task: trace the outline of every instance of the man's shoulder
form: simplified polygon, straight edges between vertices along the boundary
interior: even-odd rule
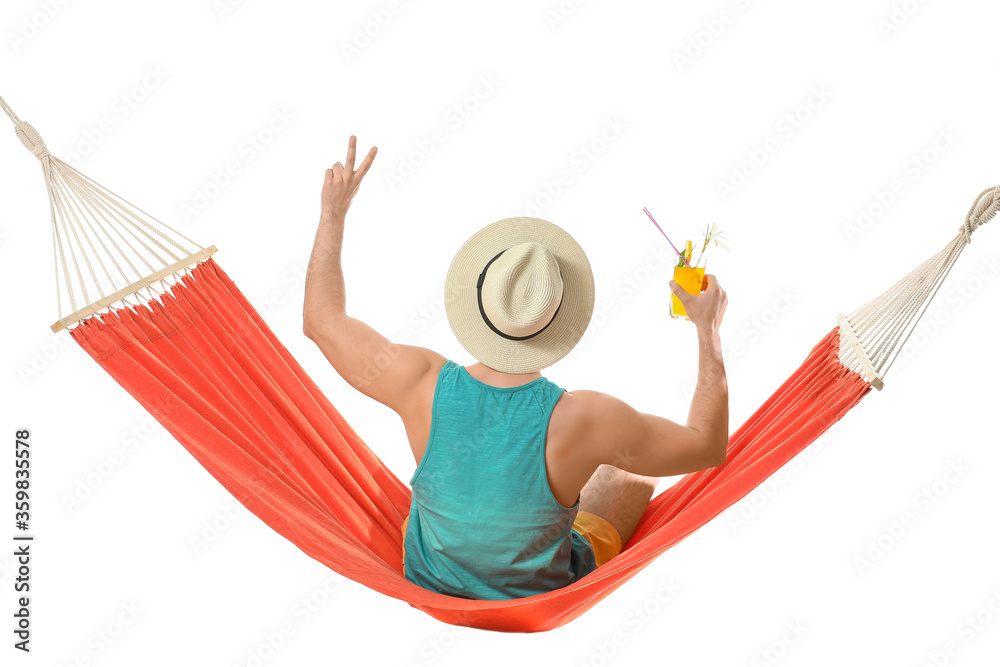
[[[405,420],[412,415],[418,415],[430,406],[430,402],[433,398],[438,378],[443,367],[449,363],[450,359],[432,350],[426,348],[408,345],[403,345],[407,351],[405,363],[409,364],[408,381],[408,386],[402,388],[396,404],[389,406],[394,410]]]
[[[611,396],[602,392],[594,390],[576,389],[571,391],[567,389],[559,403],[562,407],[563,411],[580,417],[584,417],[594,410],[598,410],[607,405],[609,400],[615,400]]]
[[[587,442],[596,441],[602,442],[612,435],[618,426],[629,421],[637,412],[625,402],[612,395],[600,391],[579,389],[571,391],[567,390],[557,404],[552,419],[558,421],[558,428],[571,440],[582,445]]]
[[[565,390],[557,402],[550,419],[549,432],[550,444],[553,450],[553,460],[576,466],[597,466],[605,456],[604,448],[607,440],[599,426],[604,411],[602,407],[607,396],[601,392],[589,390]]]
[[[607,395],[597,391],[576,389],[571,391],[567,389],[562,394],[556,404],[551,417],[552,426],[557,429],[566,439],[577,441],[586,434],[594,418],[598,417],[604,399]]]
[[[449,358],[431,349],[411,345],[399,344],[406,350],[417,385],[434,384],[442,368],[451,362]]]

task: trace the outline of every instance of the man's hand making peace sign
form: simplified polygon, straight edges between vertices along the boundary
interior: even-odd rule
[[[371,166],[378,148],[373,146],[358,169],[354,169],[356,146],[356,137],[351,135],[345,165],[341,165],[339,161],[326,171],[321,197],[322,202],[322,212],[341,218],[345,216],[363,178]]]

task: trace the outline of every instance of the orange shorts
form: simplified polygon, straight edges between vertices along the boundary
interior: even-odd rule
[[[589,542],[593,549],[597,566],[599,567],[609,561],[621,552],[622,546],[619,534],[615,527],[605,519],[595,514],[579,510],[572,528]],[[408,522],[408,515],[401,526],[402,536],[405,544],[406,529]],[[404,565],[405,563],[405,546],[404,547]]]
[[[617,529],[607,520],[595,514],[583,511],[579,511],[572,528],[586,538],[594,550],[597,568],[601,566],[619,554],[623,546]]]

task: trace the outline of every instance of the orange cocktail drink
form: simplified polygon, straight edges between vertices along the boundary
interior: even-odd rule
[[[674,267],[673,279],[678,285],[689,293],[695,295],[700,294],[703,289],[705,269],[705,256],[702,252],[698,259],[688,259],[689,266],[678,257],[678,263],[683,265]],[[670,313],[671,317],[689,320],[683,304],[677,295],[672,295]],[[687,246],[690,247],[690,241]]]

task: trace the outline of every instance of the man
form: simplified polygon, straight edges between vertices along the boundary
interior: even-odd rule
[[[341,249],[346,212],[377,151],[374,147],[355,171],[356,137],[351,136],[346,161],[327,169],[321,195],[321,214],[305,285],[303,328],[342,377],[358,390],[394,410],[401,417],[418,467],[410,481],[413,497],[409,515],[402,525],[404,573],[411,582],[456,597],[497,600],[530,596],[569,585],[615,557],[629,542],[661,477],[683,474],[723,464],[728,442],[728,391],[718,329],[728,301],[725,293],[711,274],[705,292],[696,296],[669,282],[699,332],[699,377],[686,425],[638,411],[616,398],[594,390],[565,391],[539,372],[566,355],[584,334],[594,307],[594,282],[586,255],[568,233],[551,223],[534,218],[507,218],[474,233],[457,253],[448,272],[445,300],[449,322],[458,339],[477,362],[464,367],[430,349],[392,343],[364,323],[347,315]]]

